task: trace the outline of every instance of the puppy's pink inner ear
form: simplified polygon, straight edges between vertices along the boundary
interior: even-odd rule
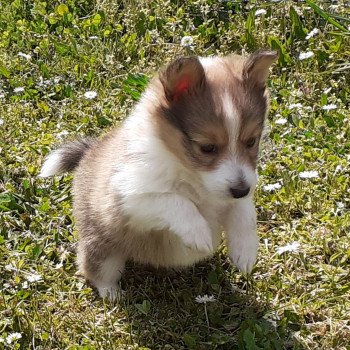
[[[196,57],[183,57],[177,59],[169,64],[164,70],[160,71],[159,78],[163,86],[166,98],[170,102],[178,101],[182,96],[189,94],[196,89],[203,86],[204,81],[205,77],[204,70],[198,58]]]
[[[190,89],[190,81],[189,77],[183,77],[175,87],[174,92],[172,98],[173,101],[178,101],[181,96]]]

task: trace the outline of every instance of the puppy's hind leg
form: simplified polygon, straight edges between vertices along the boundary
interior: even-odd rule
[[[108,297],[111,301],[115,300],[118,294],[118,290],[120,293],[120,288],[117,284],[120,279],[125,267],[125,259],[117,254],[108,256],[102,263],[101,261],[100,272],[97,278],[93,282],[99,293],[100,297],[104,298]]]
[[[120,279],[125,267],[126,259],[117,250],[113,250],[101,252],[97,252],[96,249],[92,249],[88,246],[84,246],[79,241],[78,262],[79,270],[82,272],[86,279],[90,281],[96,288],[102,298],[108,298],[113,301],[117,297],[119,289],[117,284]]]

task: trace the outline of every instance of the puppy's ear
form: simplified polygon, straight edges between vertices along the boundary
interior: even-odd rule
[[[188,94],[202,87],[204,83],[205,79],[205,75],[204,70],[198,58],[196,57],[183,57],[177,59],[169,64],[167,67],[160,72],[159,77],[164,89],[166,97],[169,102],[173,102],[179,100],[184,94]]]
[[[244,65],[243,72],[243,79],[260,87],[265,87],[266,81],[269,74],[269,69],[271,65],[275,62],[278,57],[277,51],[268,51],[262,50],[254,53],[249,56],[246,61]]]

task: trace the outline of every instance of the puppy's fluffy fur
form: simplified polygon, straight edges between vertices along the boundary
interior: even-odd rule
[[[256,182],[256,161],[268,103],[266,84],[270,65],[275,61],[277,53],[269,51],[259,51],[246,58],[238,56],[203,58],[192,57],[180,58],[172,62],[153,79],[132,114],[120,127],[113,130],[99,140],[83,140],[69,143],[50,154],[44,163],[40,176],[46,177],[65,171],[75,170],[73,189],[74,193],[74,214],[79,231],[78,256],[78,267],[86,278],[96,286],[101,296],[115,296],[117,282],[120,278],[127,260],[165,267],[188,266],[213,254],[221,239],[221,228],[225,231],[229,254],[234,264],[244,272],[250,272],[256,259],[258,243],[253,193]]]

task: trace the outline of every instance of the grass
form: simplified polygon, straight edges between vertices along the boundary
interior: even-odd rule
[[[349,177],[350,141],[350,54],[349,5],[344,2],[290,2],[192,1],[133,1],[89,0],[46,1],[2,0],[0,15],[0,337],[0,349],[176,349],[350,349],[350,182]],[[99,299],[93,289],[76,274],[74,249],[77,237],[71,211],[71,175],[43,181],[37,177],[43,158],[56,144],[80,135],[101,135],[125,118],[155,70],[178,55],[191,54],[205,55],[249,52],[262,47],[272,47],[280,52],[279,61],[270,75],[271,108],[267,133],[263,142],[256,199],[259,217],[260,250],[257,264],[251,276],[243,276],[229,264],[224,247],[212,259],[180,273],[173,271],[157,271],[130,263],[122,280],[123,296],[114,304]],[[193,37],[193,47],[181,47],[181,38],[188,35]],[[206,295],[216,297],[213,302],[197,303],[195,298]],[[280,254],[277,249],[295,242],[301,245]],[[83,93],[93,90],[98,94],[94,99],[86,99]],[[312,57],[300,61],[300,52],[314,52]],[[318,34],[310,39],[305,36],[314,28],[319,28]],[[314,171],[315,177],[302,178],[302,173]],[[266,10],[265,14],[255,15],[257,8]]]

